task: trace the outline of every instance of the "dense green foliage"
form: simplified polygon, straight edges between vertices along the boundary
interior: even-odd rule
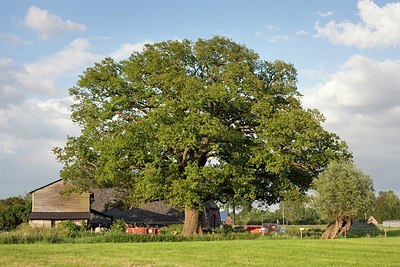
[[[236,225],[259,225],[263,223],[277,223],[281,225],[283,224],[283,217],[285,217],[285,224],[296,225],[312,225],[323,224],[327,222],[322,220],[321,220],[320,216],[316,210],[312,207],[306,206],[305,203],[301,203],[302,205],[296,205],[296,209],[292,209],[287,203],[284,206],[280,205],[280,208],[273,211],[265,210],[261,210],[256,208],[252,208],[248,210],[245,209],[236,214]],[[292,212],[297,214],[291,216]]]
[[[95,186],[114,187],[121,191],[125,202],[131,206],[155,199],[166,199],[176,207],[200,208],[208,200],[218,200],[224,202],[233,197],[276,203],[284,192],[295,188],[300,192],[307,190],[315,176],[334,158],[349,157],[346,145],[335,135],[324,130],[321,125],[324,119],[318,111],[303,109],[296,86],[297,74],[293,65],[281,61],[269,62],[260,60],[258,54],[244,46],[222,37],[215,37],[209,40],[187,41],[170,41],[147,45],[142,52],[134,52],[128,59],[118,62],[108,57],[85,71],[76,86],[69,90],[76,103],[72,106],[72,120],[81,126],[82,134],[77,137],[69,137],[65,148],[54,148],[57,158],[64,166],[60,177],[84,188]]]
[[[281,220],[280,213],[278,212],[274,212],[261,210],[254,208],[247,210],[243,210],[236,214],[236,222],[234,222],[238,225],[259,225],[263,223],[275,223],[278,221],[276,220]]]
[[[400,252],[400,238],[362,238],[364,239],[310,240],[293,239],[287,240],[270,240],[266,239],[207,242],[161,243],[144,243],[113,244],[109,243],[87,244],[60,244],[56,245],[42,244],[0,245],[0,260],[4,266],[138,266],[374,266],[398,266],[398,256]]]
[[[374,211],[373,213],[376,220],[380,223],[381,223],[385,220],[399,220],[400,218],[400,200],[398,196],[392,191],[386,191],[388,192],[380,191],[378,196],[376,199],[374,207]]]
[[[31,211],[31,201],[30,196],[23,197],[19,196],[15,197],[11,197],[6,199],[0,199],[0,230],[10,230],[15,228],[22,223],[26,222],[29,215]]]
[[[317,179],[314,180],[314,187],[317,193],[314,199],[318,211],[322,217],[331,220],[335,220],[339,218],[348,217],[354,219],[361,218],[365,218],[366,212],[371,212],[373,207],[374,199],[374,195],[373,182],[369,176],[356,168],[353,162],[341,162],[333,161],[328,166],[326,170],[319,175]]]

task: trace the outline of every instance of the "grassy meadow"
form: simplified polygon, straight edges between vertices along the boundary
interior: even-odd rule
[[[109,243],[81,244],[20,244],[0,245],[0,261],[3,266],[400,266],[400,238],[364,238],[328,240],[312,239],[266,239],[262,238],[255,240],[245,240],[193,242]]]

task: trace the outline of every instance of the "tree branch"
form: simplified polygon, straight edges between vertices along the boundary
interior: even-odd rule
[[[189,152],[190,148],[189,146],[186,146],[184,151],[183,154],[181,164],[184,164],[186,162],[186,158]]]

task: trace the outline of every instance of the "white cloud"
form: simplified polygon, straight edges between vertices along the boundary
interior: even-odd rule
[[[26,70],[30,75],[39,79],[43,79],[54,80],[62,76],[69,75],[71,71],[73,71],[78,68],[81,69],[86,65],[95,61],[100,60],[102,56],[94,54],[89,51],[92,46],[88,40],[84,39],[74,39],[69,45],[65,47],[60,51],[52,55],[43,58],[35,62],[25,65]]]
[[[117,50],[110,54],[111,55],[109,56],[118,61],[119,60],[125,59],[129,57],[134,51],[139,52],[143,51],[145,45],[147,44],[151,44],[154,42],[150,40],[145,40],[145,41],[137,43],[132,44],[128,43],[129,44],[124,44]]]
[[[361,56],[357,55],[352,57],[345,63],[340,71],[331,76],[329,80],[313,89],[313,97],[319,101],[323,101],[325,108],[336,109],[333,113],[342,110],[349,112],[359,112],[363,114],[372,113],[385,109],[399,105],[398,99],[400,99],[400,62],[391,60],[383,61],[377,61]]]
[[[11,59],[4,58],[0,58],[0,107],[9,104],[14,104],[21,101],[29,93],[33,93],[54,96],[59,90],[57,83],[58,79],[65,77],[72,76],[77,77],[85,67],[94,62],[99,60],[104,57],[90,52],[91,46],[90,42],[84,39],[76,39],[62,50],[54,54],[45,57],[36,61],[20,66],[16,66]]]
[[[26,74],[24,68],[15,65],[12,59],[6,58],[0,58],[0,108],[6,105],[10,104],[14,104],[19,102],[23,100],[25,94],[24,92],[26,89],[21,81],[19,81],[18,77]]]
[[[65,32],[82,32],[86,30],[86,26],[82,24],[76,23],[69,20],[63,20],[59,17],[55,15],[50,14],[48,10],[45,10],[35,6],[31,6],[29,9],[24,21],[26,26],[36,31],[40,39],[44,39],[55,38],[62,36]]]
[[[23,39],[17,35],[14,34],[0,33],[0,44],[4,43],[5,44],[13,46],[17,46],[27,44],[28,44],[32,43]]]
[[[283,41],[290,41],[292,40],[291,36],[287,35],[270,35],[272,36],[268,36],[268,41],[272,43],[272,42]]]
[[[390,47],[395,47],[400,45],[400,3],[389,3],[382,7],[377,6],[373,1],[367,0],[359,0],[357,5],[359,10],[360,21],[356,24],[348,21],[340,22],[330,21],[324,26],[320,26],[318,21],[316,22],[315,27],[319,36],[328,38],[332,43],[361,48]]]
[[[52,140],[65,139],[66,136],[74,133],[78,134],[77,126],[73,124],[70,118],[70,106],[73,100],[69,97],[62,99],[50,99],[46,100],[32,99],[24,101],[21,105],[10,105],[0,110],[1,119],[0,122],[0,131],[2,138],[0,139],[6,141],[7,146],[3,145],[4,150],[11,148],[18,148],[21,140],[28,140],[47,139]]]
[[[328,17],[333,15],[333,11],[328,11],[324,12],[318,11],[317,14],[321,17]]]
[[[304,92],[303,104],[308,107],[317,108],[327,117],[326,128],[331,131],[338,133],[340,137],[347,142],[361,168],[372,174],[376,180],[376,184],[383,184],[392,186],[399,185],[394,180],[398,178],[387,175],[400,172],[400,166],[393,162],[399,162],[400,158],[399,152],[400,146],[398,139],[400,135],[400,82],[400,61],[389,60],[383,61],[378,61],[362,56],[353,56],[343,65],[342,69],[332,75],[324,82]]]
[[[295,34],[298,36],[304,36],[310,34],[308,32],[304,30],[299,30],[301,31],[297,31]]]
[[[267,25],[266,29],[269,31],[279,31],[280,29],[280,27],[273,25]]]

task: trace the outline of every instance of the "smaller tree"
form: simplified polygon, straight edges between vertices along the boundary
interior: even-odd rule
[[[400,200],[398,196],[392,191],[386,191],[388,192],[380,191],[378,196],[375,202],[374,209],[374,216],[379,222],[383,222],[384,220],[395,219],[400,219]]]
[[[18,196],[0,200],[0,229],[9,230],[16,228],[18,225],[27,221],[29,214],[31,210],[31,200],[30,195],[24,197]]]
[[[298,224],[304,216],[305,210],[305,205],[307,200],[307,196],[303,193],[300,192],[294,188],[291,189],[286,192],[285,192],[280,203],[280,204],[279,208],[283,216],[284,213],[285,221],[282,222],[288,224],[289,224],[289,222],[292,224]],[[283,221],[283,217],[282,215],[282,219]]]
[[[366,213],[372,210],[374,198],[373,182],[369,176],[356,168],[353,162],[344,162],[333,161],[328,166],[326,170],[322,172],[314,182],[313,186],[317,193],[314,200],[319,213],[323,219],[327,219],[332,222],[322,236],[324,238],[334,238],[340,233],[349,229],[353,219],[364,217]]]

